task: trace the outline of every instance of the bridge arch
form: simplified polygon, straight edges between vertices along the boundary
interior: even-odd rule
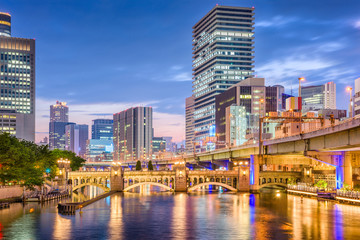
[[[189,188],[188,189],[189,192],[197,189],[204,186],[214,185],[223,187],[231,191],[236,191],[238,190],[233,187],[224,183],[218,182],[203,182],[205,183],[201,183]]]
[[[132,185],[126,187],[123,191],[125,192],[130,190],[139,186],[145,185],[149,185],[158,186],[163,188],[169,191],[173,191],[173,189],[166,185],[156,182],[138,182],[140,183],[136,183]]]
[[[91,182],[87,183],[85,183],[78,185],[74,187],[73,187],[72,191],[76,191],[77,189],[81,189],[82,187],[89,186],[95,186],[102,189],[106,192],[110,191],[111,190],[107,187],[103,185]]]

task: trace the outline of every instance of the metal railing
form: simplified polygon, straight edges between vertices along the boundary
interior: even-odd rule
[[[351,198],[356,199],[360,199],[360,192],[356,191],[351,191],[341,190],[337,190],[336,192],[337,196]]]

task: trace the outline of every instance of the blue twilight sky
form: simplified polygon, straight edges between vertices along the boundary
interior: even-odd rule
[[[91,119],[109,117],[114,113],[131,106],[152,106],[154,111],[155,136],[173,136],[176,141],[184,140],[184,99],[192,94],[192,26],[216,4],[235,6],[255,7],[255,69],[258,77],[266,77],[266,85],[283,84],[289,94],[292,86],[295,94],[297,90],[296,85],[298,76],[305,76],[307,80],[306,84],[319,84],[334,80],[337,85],[337,108],[346,108],[349,97],[345,91],[345,86],[354,85],[354,79],[360,77],[360,0],[216,0],[97,0],[55,0],[51,1],[27,0],[1,0],[0,11],[9,12],[12,16],[12,36],[36,39],[37,123],[38,140],[48,132],[49,106],[57,100],[68,102],[71,121],[90,124]]]

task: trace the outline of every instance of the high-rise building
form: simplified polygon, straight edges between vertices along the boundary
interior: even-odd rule
[[[215,120],[215,96],[223,92],[228,88],[245,79],[253,76],[254,50],[253,52],[254,36],[254,9],[250,8],[222,6],[217,5],[193,26],[193,95],[195,99],[194,114],[194,141],[199,142],[203,141],[210,135],[210,131],[214,128]]]
[[[265,78],[248,78],[235,85],[224,92],[216,96],[216,134],[219,147],[229,145],[227,146],[243,144],[247,141],[257,139],[259,126],[259,118],[267,115],[271,112],[277,112],[278,102],[278,92],[277,87],[265,87]],[[271,132],[267,124],[264,128],[264,132]]]
[[[69,121],[68,112],[69,110],[67,104],[66,106],[66,102],[61,102],[57,101],[56,104],[50,106],[50,122],[67,122]]]
[[[185,124],[186,122],[185,131],[185,140],[186,138],[185,146],[187,152],[192,152],[193,150],[194,128],[194,97],[192,96],[187,98],[186,98],[185,117]]]
[[[152,123],[152,107],[134,107],[115,114],[113,116],[114,126],[113,124],[114,133],[113,137],[114,145],[114,160],[118,160],[123,162],[141,160],[146,160],[150,158],[152,149],[151,148],[152,134],[153,130]]]
[[[165,140],[161,137],[153,137],[152,140],[152,153],[163,152],[165,151],[166,147],[166,140]]]
[[[112,139],[113,137],[113,120],[111,119],[96,119],[92,121],[92,139]]]
[[[75,125],[75,123],[69,122],[50,122],[49,125],[49,130],[50,128],[49,135],[49,146],[50,150],[58,149],[62,150],[66,150],[66,135],[65,137],[66,130],[66,126],[69,125]]]
[[[73,152],[77,155],[84,157],[86,153],[86,145],[88,138],[89,131],[88,129],[88,125],[84,124],[69,124],[65,126],[65,149]]]
[[[277,92],[277,111],[279,112],[283,110],[284,108],[285,110],[285,106],[283,106],[283,103],[282,98],[284,93],[285,95],[285,90],[284,86],[280,85],[275,85],[272,87],[275,87]]]
[[[35,39],[28,39],[11,37],[11,16],[7,13],[0,13],[0,66],[0,81],[1,79],[0,91],[1,95],[0,100],[0,119],[3,119],[0,123],[0,132],[8,132],[19,138],[31,141],[35,140]],[[7,119],[10,115],[12,116],[14,121],[10,124],[8,124]]]
[[[354,115],[360,115],[360,78],[357,78],[355,81],[355,88],[354,101],[353,99],[354,103]]]
[[[316,111],[322,109],[336,109],[336,84],[333,82],[329,82],[322,85],[311,86],[307,86],[301,87],[301,95],[302,99],[303,111],[304,113],[310,111]]]

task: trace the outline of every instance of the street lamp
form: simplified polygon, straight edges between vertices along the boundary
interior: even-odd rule
[[[301,82],[306,80],[305,79],[304,77],[300,77],[299,79],[298,77],[299,82],[298,97],[301,97]]]
[[[352,91],[352,87],[347,87],[346,89],[349,93],[350,91],[350,97],[349,112],[349,118],[352,118],[353,116],[353,106]]]

